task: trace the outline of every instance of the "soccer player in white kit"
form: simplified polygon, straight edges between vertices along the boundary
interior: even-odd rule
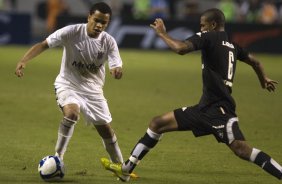
[[[104,31],[109,23],[112,15],[111,8],[106,4],[101,2],[93,5],[90,10],[87,24],[79,24],[67,26],[54,32],[48,36],[46,40],[36,44],[29,49],[18,63],[16,67],[15,73],[19,78],[24,76],[23,70],[28,62],[49,48],[59,46],[63,46],[63,53],[60,72],[54,83],[56,92],[57,102],[63,113],[63,118],[59,126],[57,143],[55,149],[55,154],[63,160],[63,157],[74,130],[75,125],[79,119],[80,113],[83,114],[88,123],[92,123],[96,128],[103,141],[105,148],[113,162],[118,163],[123,163],[123,158],[117,142],[117,138],[110,124],[112,119],[107,102],[103,94],[103,88],[105,77],[105,64],[107,60],[111,75],[116,79],[122,78],[122,63],[117,44],[113,37]]]

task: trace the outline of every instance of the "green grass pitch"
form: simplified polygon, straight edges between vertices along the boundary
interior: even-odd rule
[[[53,86],[53,82],[59,70],[62,51],[58,49],[49,50],[33,60],[26,68],[24,78],[19,79],[14,74],[16,63],[28,48],[15,46],[1,46],[0,53],[1,58],[0,65],[0,130],[0,183],[20,183],[27,184],[44,183],[40,178],[37,172],[38,163],[43,156],[54,154],[54,148],[57,137],[57,129],[62,116],[56,104]],[[144,133],[151,118],[179,107],[196,104],[201,96],[201,66],[199,53],[182,56],[178,56],[172,52],[163,52],[128,50],[121,50],[121,54],[124,64],[124,75],[122,80],[115,80],[108,74],[104,90],[113,118],[113,126],[119,139],[119,143],[125,158],[129,156],[131,150],[135,144]],[[138,184],[178,184],[182,183],[197,184],[275,184],[280,182],[253,164],[241,160],[233,155],[229,149],[223,144],[219,144],[212,135],[195,139],[190,132],[174,132],[165,134],[160,143],[142,161],[136,171],[140,178],[131,182]],[[280,85],[274,94],[261,89],[255,74],[250,67],[242,63],[238,63],[233,93],[237,103],[237,111],[240,121],[240,126],[250,144],[265,151],[282,164],[282,149],[281,145],[282,135],[282,122],[281,117],[282,93]],[[102,184],[111,183],[118,183],[111,173],[103,169],[100,163],[100,158],[107,156],[97,132],[93,127],[85,125],[82,118],[77,125],[64,160],[66,165],[67,172],[62,183]],[[269,77],[282,82],[282,56],[257,54],[257,58],[261,60]]]

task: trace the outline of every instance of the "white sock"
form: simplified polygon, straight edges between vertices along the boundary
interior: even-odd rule
[[[123,158],[120,148],[118,144],[116,135],[114,134],[112,138],[106,139],[102,139],[103,144],[110,157],[111,161],[115,163],[123,163]]]
[[[64,117],[59,126],[58,133],[58,137],[55,149],[55,155],[60,157],[61,160],[63,160],[63,157],[74,131],[74,126],[76,123],[76,121],[71,120],[65,117]]]

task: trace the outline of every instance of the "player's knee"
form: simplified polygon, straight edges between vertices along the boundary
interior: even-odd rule
[[[157,116],[155,117],[150,121],[149,128],[153,131],[157,133],[159,132],[162,127],[163,123],[162,124],[162,120],[160,116]]]
[[[65,119],[66,118],[74,121],[78,121],[79,119],[79,109],[78,107],[74,107],[68,106],[70,107],[64,107],[63,110]]]
[[[242,159],[247,160],[249,160],[250,154],[249,146],[244,143],[243,143],[239,141],[235,141],[234,143],[233,141],[231,148],[235,155]]]

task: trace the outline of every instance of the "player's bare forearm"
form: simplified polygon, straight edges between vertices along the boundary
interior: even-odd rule
[[[38,43],[34,45],[26,52],[22,58],[17,64],[16,68],[15,73],[18,77],[22,77],[24,75],[23,70],[26,66],[27,63],[35,57],[39,55],[41,53],[48,48],[48,45],[46,39],[45,41]]]
[[[48,45],[46,39],[45,41],[38,43],[32,46],[26,53],[23,57],[20,62],[25,63],[26,63],[41,53],[48,48]]]
[[[185,54],[193,50],[191,49],[193,48],[189,48],[189,45],[188,45],[182,41],[181,41],[174,39],[167,34],[166,29],[166,28],[162,19],[158,18],[156,18],[153,24],[150,24],[150,28],[151,26],[155,31],[158,36],[175,52],[181,55]]]
[[[250,65],[251,65],[254,70],[256,73],[260,82],[262,88],[265,89],[266,89],[271,92],[271,91],[275,91],[276,87],[275,85],[279,84],[278,83],[278,82],[271,79],[267,77],[264,71],[264,69],[262,65],[255,57],[250,54],[249,54],[248,58],[245,62]]]
[[[172,38],[167,34],[160,34],[159,37],[163,39],[166,44],[175,52],[178,54],[183,55],[191,51],[192,51],[191,47],[190,49],[187,44],[181,41],[177,40],[176,40]]]

